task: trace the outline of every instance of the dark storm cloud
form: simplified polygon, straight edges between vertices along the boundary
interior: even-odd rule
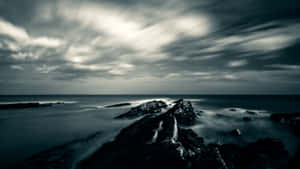
[[[97,84],[107,85],[107,91],[118,91],[116,84],[122,83],[126,84],[126,91],[141,91],[147,83],[151,84],[148,91],[169,92],[185,84],[190,86],[189,93],[205,92],[204,88],[215,93],[224,93],[223,89],[233,86],[240,89],[236,93],[248,93],[262,91],[273,93],[275,89],[269,90],[267,85],[277,83],[282,92],[300,91],[296,86],[299,82],[299,73],[300,62],[299,58],[300,20],[300,2],[292,0],[286,2],[277,0],[244,0],[240,1],[232,0],[190,0],[186,1],[174,0],[163,1],[155,0],[90,0],[38,1],[32,0],[28,1],[0,0],[0,51],[1,79],[0,84],[11,91],[15,88],[28,88],[46,83],[54,83],[58,86],[69,86],[69,92],[82,88],[82,82],[88,87]],[[255,86],[255,90],[249,89]]]

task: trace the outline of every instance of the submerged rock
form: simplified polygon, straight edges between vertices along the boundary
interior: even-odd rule
[[[131,108],[127,113],[119,115],[120,116],[114,117],[118,119],[125,118],[135,118],[143,115],[152,114],[160,113],[162,110],[162,108],[166,108],[167,106],[168,105],[164,102],[162,101],[158,101],[154,100],[156,101],[152,101],[144,103],[136,107]]]

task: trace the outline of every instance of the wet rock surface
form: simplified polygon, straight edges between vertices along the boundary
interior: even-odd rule
[[[195,123],[197,116],[192,105],[190,101],[185,101],[182,99],[179,100],[175,102],[176,104],[168,111],[173,113],[175,113],[174,114],[178,121],[180,125],[191,125]]]
[[[242,146],[231,144],[225,144],[221,145],[213,144],[205,144],[204,139],[198,136],[193,130],[184,128],[188,124],[192,124],[196,117],[193,114],[193,109],[190,103],[182,100],[178,100],[176,105],[163,114],[150,114],[137,121],[128,127],[123,129],[116,137],[114,141],[105,144],[91,156],[80,163],[79,168],[86,169],[109,169],[165,169],[169,168],[176,169],[191,169],[195,168],[200,169],[263,169],[272,168],[277,169],[288,168],[289,157],[281,141],[268,138],[259,140],[255,142]]]
[[[156,168],[160,169],[171,168],[189,168],[193,166],[198,166],[198,164],[193,162],[203,158],[198,155],[200,155],[206,158],[212,158],[205,165],[210,168],[217,165],[222,166],[222,162],[218,159],[213,157],[217,156],[216,152],[212,151],[215,148],[206,147],[203,142],[203,138],[197,136],[192,130],[181,128],[176,116],[174,109],[171,109],[167,112],[160,115],[149,115],[134,123],[128,127],[123,129],[115,139],[115,140],[102,146],[100,150],[95,153],[89,158],[82,162],[79,168],[112,168],[135,169],[147,168],[151,169]]]
[[[242,135],[242,131],[241,133],[240,129],[235,129],[230,132],[232,134],[230,135],[237,136],[241,136]]]
[[[166,103],[162,101],[152,101],[150,102],[144,103],[136,107],[131,108],[127,113],[119,115],[120,116],[115,117],[116,119],[129,118],[135,118],[143,115],[152,114],[161,113],[162,109],[168,107]]]

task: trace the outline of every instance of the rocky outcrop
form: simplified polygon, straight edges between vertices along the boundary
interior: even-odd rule
[[[132,104],[130,103],[121,103],[117,104],[109,105],[105,106],[105,108],[115,108],[120,107],[129,106]]]
[[[247,116],[242,118],[244,119],[243,120],[247,122],[252,120],[252,118]]]
[[[131,110],[124,114],[122,114],[114,118],[120,119],[123,118],[135,118],[143,115],[152,114],[160,113],[161,112],[163,108],[167,108],[167,104],[165,102],[161,101],[149,101],[151,102],[144,103],[136,107],[131,108]]]
[[[231,144],[220,145],[212,144],[205,144],[203,138],[199,137],[195,132],[190,129],[183,128],[186,124],[190,124],[192,119],[186,116],[192,115],[192,110],[189,103],[179,100],[173,108],[162,114],[150,114],[137,121],[128,127],[123,129],[116,137],[114,141],[105,144],[91,156],[80,163],[79,168],[86,169],[139,169],[164,169],[168,168],[177,169],[191,169],[195,168],[200,169],[263,169],[272,168],[276,169],[283,168],[287,168],[288,155],[284,148],[283,144],[279,140],[269,139],[263,139],[247,145],[243,147]]]
[[[217,150],[213,147],[204,146],[203,139],[199,137],[192,130],[180,128],[174,109],[171,109],[166,113],[159,115],[148,115],[134,123],[128,127],[123,129],[115,139],[115,140],[102,146],[99,150],[90,157],[81,163],[80,168],[89,169],[99,168],[124,169],[164,169],[168,168],[179,169],[185,169],[193,167],[202,168],[226,168],[221,159]],[[202,163],[198,160],[203,160],[203,163]]]
[[[230,132],[232,134],[230,135],[237,136],[241,136],[242,132],[241,133],[240,129],[235,129]]]
[[[193,107],[190,101],[185,101],[182,99],[179,100],[174,103],[176,103],[174,107],[172,107],[169,111],[173,113],[177,119],[180,125],[191,125],[195,123],[197,115],[196,114]]]
[[[44,107],[48,107],[53,105],[53,103],[47,103],[43,104],[39,103],[12,103],[10,104],[0,104],[0,110],[3,109],[1,110],[10,109],[18,109],[33,108]],[[59,104],[63,104],[61,103],[56,103]]]
[[[176,104],[168,111],[173,113],[178,121],[180,125],[191,125],[195,122],[197,115],[192,106],[191,102],[181,99],[174,102]],[[166,103],[162,101],[152,101],[140,105],[131,109],[130,111],[124,114],[122,114],[114,118],[120,119],[123,118],[134,118],[145,115],[161,113],[163,108],[167,108],[168,107]]]

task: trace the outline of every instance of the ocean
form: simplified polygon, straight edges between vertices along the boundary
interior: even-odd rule
[[[295,149],[300,145],[300,139],[294,135],[287,126],[271,121],[269,117],[271,113],[290,113],[299,112],[300,95],[18,95],[20,96],[0,96],[0,104],[17,103],[34,103],[38,102],[42,104],[59,102],[65,104],[55,104],[50,107],[46,107],[19,109],[0,110],[0,168],[8,167],[21,162],[31,157],[36,158],[58,158],[63,155],[66,161],[62,164],[74,169],[77,163],[88,156],[100,147],[104,143],[112,140],[119,131],[136,120],[116,120],[114,117],[126,112],[132,107],[151,100],[162,100],[169,104],[176,100],[181,98],[191,101],[195,110],[202,113],[198,120],[197,124],[191,127],[199,136],[204,137],[205,142],[246,144],[259,138],[269,137],[281,139],[284,143],[286,148],[290,153],[294,153]],[[239,137],[233,137],[227,134],[230,131],[237,128],[241,130],[243,136]],[[107,108],[105,106],[120,103],[131,103],[130,106]],[[246,116],[251,116],[253,120],[246,122],[241,119]],[[246,113],[252,112],[252,115]]]

